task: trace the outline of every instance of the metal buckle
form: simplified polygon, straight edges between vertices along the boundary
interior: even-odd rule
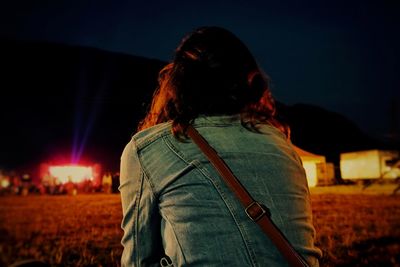
[[[253,221],[257,222],[263,216],[266,214],[269,214],[269,211],[268,211],[264,208],[262,204],[261,204],[256,201],[253,201],[245,210],[245,211],[248,217]],[[257,206],[259,211],[261,211],[261,213],[257,212],[257,214],[254,219],[249,212],[249,210],[253,208],[255,205]]]
[[[170,257],[166,256],[162,258],[161,257],[160,264],[163,267],[173,267],[172,260],[171,261]]]

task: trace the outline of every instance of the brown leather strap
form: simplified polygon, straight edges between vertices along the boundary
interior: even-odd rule
[[[187,130],[187,134],[206,156],[221,176],[228,186],[234,193],[240,201],[243,206],[248,217],[259,225],[264,232],[271,240],[292,267],[304,267],[308,265],[301,255],[297,253],[289,242],[269,217],[270,215],[268,208],[254,200],[232,172],[224,161],[219,157],[217,153],[199,133],[194,127],[189,126]]]

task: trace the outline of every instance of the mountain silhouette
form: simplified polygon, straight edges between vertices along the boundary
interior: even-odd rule
[[[164,64],[162,61],[103,51],[98,49],[49,43],[14,41],[4,40],[0,42],[2,78],[0,97],[2,109],[0,116],[2,137],[0,143],[0,166],[11,168],[35,164],[54,157],[66,160],[74,149],[83,158],[90,158],[94,161],[103,162],[104,168],[113,169],[118,167],[121,151],[135,129],[138,121],[144,114],[157,82],[157,73]]]
[[[327,160],[338,164],[340,153],[353,151],[373,149],[385,149],[391,147],[367,135],[353,122],[341,114],[327,110],[317,106],[308,104],[296,104],[291,106],[287,106],[281,103],[277,103],[277,113],[291,126],[291,139],[294,144],[308,151],[326,156]]]
[[[71,153],[76,160],[85,159],[102,164],[104,169],[117,170],[119,165],[119,158],[123,148],[134,132],[138,122],[145,114],[156,86],[158,72],[167,63],[158,60],[105,51],[99,49],[42,42],[7,40],[0,40],[1,67],[2,71],[0,98],[2,111],[0,115],[1,130],[0,147],[0,168],[33,168],[43,161],[69,161]],[[291,126],[293,143],[306,150],[327,156],[329,160],[338,163],[339,152],[374,148],[383,145],[366,135],[352,122],[343,116],[316,106],[301,104],[290,106],[277,102],[278,112]]]

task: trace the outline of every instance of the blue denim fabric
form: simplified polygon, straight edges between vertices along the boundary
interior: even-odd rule
[[[165,255],[169,256],[174,266],[289,266],[269,239],[246,215],[241,205],[196,145],[190,141],[180,142],[171,135],[171,123],[163,123],[137,133],[126,147],[121,158],[120,185],[123,213],[122,227],[125,232],[121,242],[124,247],[122,258],[122,266],[160,266],[160,260]],[[304,170],[298,156],[280,132],[272,126],[266,125],[261,126],[262,134],[249,131],[241,125],[239,116],[216,116],[196,118],[194,126],[216,150],[255,199],[268,207],[272,215],[272,219],[293,245],[298,252],[302,254],[311,266],[317,266],[322,252],[314,246],[315,231],[312,222],[309,193]]]

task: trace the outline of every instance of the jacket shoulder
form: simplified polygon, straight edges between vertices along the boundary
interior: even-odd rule
[[[145,147],[163,136],[172,134],[171,131],[171,124],[170,122],[166,122],[164,123],[158,124],[144,130],[140,131],[133,135],[132,140],[135,142],[137,149],[141,149]]]

